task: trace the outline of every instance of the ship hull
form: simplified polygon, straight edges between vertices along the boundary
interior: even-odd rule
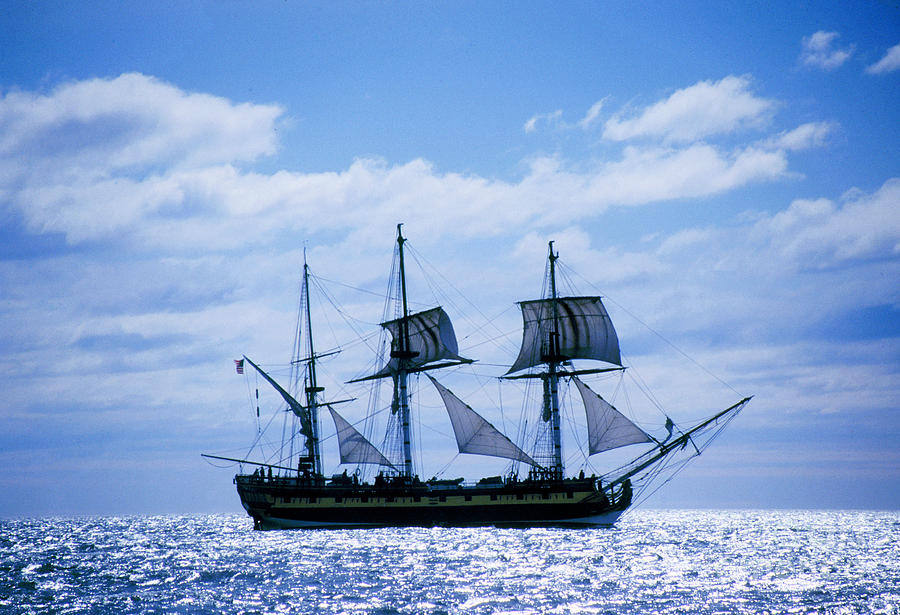
[[[613,525],[625,510],[611,510],[604,513],[582,517],[571,517],[557,518],[557,515],[549,515],[553,518],[542,519],[539,511],[525,515],[525,518],[515,518],[503,517],[493,520],[484,519],[477,521],[470,515],[442,515],[438,518],[428,514],[418,515],[414,518],[404,522],[394,519],[375,522],[360,520],[371,516],[364,513],[351,520],[343,521],[314,520],[306,518],[288,518],[277,512],[257,511],[247,508],[248,513],[254,518],[256,528],[262,530],[307,529],[344,529],[413,526],[427,527],[432,526],[455,527],[479,526],[516,527],[537,527],[541,526],[562,527],[608,527]]]
[[[331,486],[303,485],[289,479],[266,479],[238,476],[235,481],[242,504],[257,529],[352,528],[396,526],[475,526],[485,525],[506,526],[608,526],[614,524],[630,504],[631,492],[606,493],[598,489],[593,481],[562,481],[554,483],[497,485],[488,487],[459,487],[451,489],[431,489],[424,485],[394,488],[363,485]]]

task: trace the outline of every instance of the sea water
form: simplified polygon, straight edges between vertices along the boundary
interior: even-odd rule
[[[253,531],[249,517],[233,515],[26,519],[0,521],[0,613],[534,613],[829,613],[900,613],[900,512],[718,511],[635,511],[627,514],[614,528],[395,528],[356,530]]]

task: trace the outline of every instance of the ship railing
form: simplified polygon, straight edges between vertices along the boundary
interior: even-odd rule
[[[376,484],[354,481],[352,476],[346,480],[339,474],[339,480],[327,480],[323,477],[288,475],[241,474],[235,477],[235,481],[255,485],[265,485],[273,487],[323,487],[375,492],[387,489],[403,489],[413,486],[429,492],[450,492],[462,489],[488,490],[514,486],[526,488],[547,488],[555,486],[592,483],[599,486],[595,477],[571,478],[560,481],[546,480],[519,480],[503,479],[495,480],[496,476],[477,481],[451,480],[419,482],[414,485],[402,484]]]

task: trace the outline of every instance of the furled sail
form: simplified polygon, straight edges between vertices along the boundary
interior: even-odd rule
[[[428,364],[442,360],[448,360],[454,362],[472,362],[458,355],[458,344],[450,318],[441,306],[407,316],[409,336],[409,351],[417,354],[406,361],[407,372],[417,371]],[[395,319],[381,324],[392,335],[394,348],[398,347],[401,336],[401,325],[404,319]],[[364,379],[385,377],[397,372],[400,358],[392,358],[378,373]]]
[[[511,373],[544,363],[552,356],[555,360],[580,359],[593,359],[621,365],[619,345],[616,332],[600,297],[566,297],[520,302],[524,324],[523,339],[518,357],[507,373]],[[554,321],[558,322],[558,344],[551,345],[551,334],[555,329]],[[559,313],[555,319],[554,308]]]
[[[608,450],[632,444],[651,442],[653,441],[647,434],[575,376],[571,377],[576,384],[581,395],[587,416],[589,451],[591,455]]]
[[[328,408],[335,424],[339,445],[340,459],[341,463],[373,464],[394,467],[388,459],[355,428],[329,405]]]
[[[459,452],[506,458],[525,462],[531,465],[538,465],[534,460],[491,424],[437,381],[428,376],[440,394],[448,412],[457,441]]]

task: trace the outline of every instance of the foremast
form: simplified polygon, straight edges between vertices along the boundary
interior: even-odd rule
[[[403,449],[403,459],[402,476],[409,479],[414,476],[412,456],[408,379],[410,361],[420,354],[410,348],[409,317],[404,258],[404,244],[406,240],[402,235],[402,224],[397,224],[397,240],[399,255],[399,282],[402,307],[402,315],[399,323],[399,338],[390,353],[391,358],[397,360],[397,369],[394,381],[394,398],[397,403],[400,424]]]
[[[304,248],[304,257],[302,290],[304,315],[306,324],[307,356],[307,376],[305,380],[306,410],[311,429],[306,444],[308,454],[305,459],[301,456],[300,463],[306,462],[312,464],[313,473],[318,476],[323,474],[323,469],[320,443],[318,414],[318,393],[324,391],[323,387],[318,386],[316,372],[316,356],[314,348],[312,329],[309,284],[309,271]]]
[[[555,252],[552,240],[548,245],[549,292],[542,299],[520,302],[524,324],[522,344],[518,356],[505,377],[510,379],[525,378],[541,378],[543,387],[542,420],[549,424],[551,449],[549,465],[543,469],[545,479],[562,480],[565,470],[562,453],[559,393],[560,378],[622,369],[617,334],[599,296],[559,296],[556,279],[556,265],[559,255]],[[603,361],[616,367],[580,370],[567,369],[563,366],[573,359],[587,359]],[[515,375],[511,374],[535,367],[545,368],[534,372]]]

